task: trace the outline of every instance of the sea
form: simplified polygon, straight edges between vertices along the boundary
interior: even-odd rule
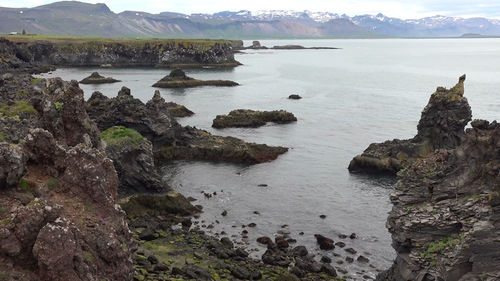
[[[289,151],[272,162],[255,165],[247,165],[198,161],[178,161],[160,167],[164,179],[176,190],[185,195],[195,197],[204,210],[195,223],[207,232],[221,237],[226,235],[253,252],[252,256],[259,257],[266,249],[254,241],[261,236],[273,237],[284,233],[297,240],[297,245],[305,245],[318,259],[324,255],[332,258],[335,266],[347,270],[354,280],[363,280],[363,276],[374,278],[379,271],[390,267],[396,253],[391,246],[391,236],[385,226],[388,213],[392,207],[389,197],[396,179],[389,177],[371,176],[348,173],[347,167],[351,159],[362,152],[369,144],[397,138],[402,139],[413,137],[422,111],[437,86],[453,87],[461,74],[466,74],[465,93],[473,112],[473,118],[493,120],[500,118],[500,39],[345,39],[340,40],[261,40],[261,45],[268,46],[295,44],[310,47],[337,47],[337,50],[247,50],[234,56],[242,65],[232,69],[214,68],[186,69],[187,75],[200,79],[217,79],[232,80],[242,84],[236,88],[204,87],[188,89],[159,89],[164,99],[184,105],[196,113],[191,117],[177,119],[181,124],[194,126],[217,135],[232,136],[252,142],[289,147]],[[146,68],[62,68],[40,76],[80,80],[94,71],[123,81],[119,83],[100,85],[80,85],[88,99],[95,90],[113,98],[123,85],[130,88],[135,97],[147,103],[156,89],[151,86],[169,73],[169,69]],[[215,129],[210,126],[216,115],[229,113],[233,109],[273,110],[283,109],[293,113],[299,119],[295,123],[280,125],[271,123],[259,128],[241,128]],[[326,252],[319,249],[313,234],[320,234],[345,243],[357,251],[356,255],[349,254],[341,248]],[[346,262],[345,258],[363,255],[369,259],[370,263]],[[357,239],[341,239],[338,235],[356,233]],[[303,96],[301,100],[287,99],[292,94]],[[218,194],[206,198],[202,192]],[[247,238],[242,237],[242,230],[248,230]],[[256,227],[247,227],[251,223],[255,223]],[[220,215],[226,209],[227,216]]]

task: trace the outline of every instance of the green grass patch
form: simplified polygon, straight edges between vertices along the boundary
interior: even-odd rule
[[[49,189],[51,190],[55,190],[59,188],[60,186],[60,185],[59,181],[55,178],[54,179],[53,177],[49,179],[46,184]]]
[[[464,234],[455,234],[449,237],[446,237],[441,240],[436,241],[425,244],[424,247],[426,250],[420,254],[421,258],[431,262],[435,265],[436,257],[439,255],[449,251],[461,243],[464,237]]]
[[[1,104],[0,105],[0,114],[9,116],[13,116],[18,115],[24,113],[34,114],[37,113],[33,106],[24,101],[15,101],[13,105]]]
[[[6,140],[4,132],[1,132],[0,130],[0,142],[4,142]]]
[[[31,190],[33,183],[28,180],[24,177],[20,179],[18,186],[21,189],[27,191],[31,191]]]
[[[63,105],[64,104],[60,102],[56,102],[54,103],[57,110],[60,111],[62,109]]]
[[[31,82],[32,84],[33,85],[39,84],[37,83],[39,82],[43,79],[41,78],[34,78],[34,80],[33,78]]]
[[[134,130],[123,126],[116,126],[108,129],[101,133],[101,136],[107,144],[112,145],[118,145],[128,141],[137,146],[144,138],[141,134]]]
[[[11,218],[7,218],[2,220],[1,219],[0,224],[6,225],[10,223],[11,221],[12,223],[12,219]]]

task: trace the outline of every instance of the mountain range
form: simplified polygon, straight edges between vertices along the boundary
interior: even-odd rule
[[[104,4],[92,4],[74,1],[63,1],[31,8],[0,8],[0,33],[20,32],[24,30],[29,33],[77,36],[102,37],[138,37],[181,38],[229,38],[234,39],[267,38],[355,38],[400,37],[456,37],[466,34],[493,36],[500,35],[500,20],[483,18],[468,18],[437,16],[415,19],[403,19],[388,17],[382,14],[352,16],[327,12],[294,11],[284,10],[266,10],[254,12],[244,10],[235,12],[225,11],[212,14],[185,14],[169,12],[154,14],[137,11],[126,11],[116,14]]]

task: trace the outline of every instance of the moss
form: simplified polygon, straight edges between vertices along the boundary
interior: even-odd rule
[[[137,146],[144,138],[141,134],[134,130],[123,126],[116,126],[108,129],[101,133],[101,136],[108,145],[118,145],[128,141]]]
[[[51,190],[55,190],[59,188],[60,187],[60,183],[59,183],[58,179],[52,177],[52,178],[49,179],[46,184],[49,189]]]
[[[26,191],[30,191],[33,184],[33,183],[28,180],[24,177],[20,179],[18,186],[19,188],[24,190]]]
[[[20,91],[22,90],[20,90],[15,93],[18,95],[28,95],[29,93],[29,91],[25,89],[25,90]]]
[[[441,240],[436,241],[425,244],[424,247],[426,250],[420,254],[421,258],[431,262],[435,263],[437,256],[442,254],[451,250],[458,245],[461,244],[464,238],[464,234],[455,234],[449,237],[446,237]]]
[[[85,255],[85,259],[90,263],[94,263],[95,261],[95,257],[90,253],[86,253]]]
[[[54,103],[57,110],[60,111],[62,109],[63,105],[64,104],[60,102],[56,102]]]
[[[24,113],[33,114],[37,113],[33,106],[24,101],[15,101],[13,105],[1,104],[0,105],[0,114],[10,116],[15,116]]]
[[[0,224],[5,225],[9,224],[11,221],[12,223],[12,219],[11,218],[7,218],[2,220],[1,219]]]
[[[4,133],[0,131],[0,142],[4,142],[6,140],[5,135]]]
[[[6,273],[0,272],[0,281],[7,281],[11,280],[11,278],[10,274]]]
[[[39,84],[37,83],[39,82],[43,79],[41,78],[34,78],[34,80],[33,78],[31,82],[32,84],[33,85]]]

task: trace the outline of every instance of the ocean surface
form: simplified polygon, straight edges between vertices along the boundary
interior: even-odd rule
[[[335,265],[348,270],[351,277],[358,281],[364,275],[375,276],[378,269],[387,269],[395,256],[385,224],[391,205],[389,198],[394,183],[393,179],[349,174],[347,167],[352,157],[360,153],[371,143],[396,138],[412,138],[416,133],[416,127],[422,110],[437,86],[452,87],[460,75],[467,74],[465,93],[473,110],[473,118],[500,119],[500,39],[374,39],[368,40],[262,40],[262,45],[269,46],[291,44],[338,47],[340,50],[270,50],[246,51],[235,56],[243,65],[233,69],[188,69],[188,75],[201,79],[224,79],[237,81],[242,86],[231,88],[159,89],[165,100],[183,104],[196,113],[193,117],[179,119],[180,124],[196,126],[218,135],[234,136],[252,142],[291,147],[289,151],[273,162],[251,166],[219,163],[179,161],[161,168],[164,176],[175,189],[187,196],[194,196],[204,208],[199,225],[214,225],[208,232],[216,233],[225,232],[236,240],[250,243],[249,248],[256,248],[255,256],[262,254],[264,249],[254,241],[262,235],[273,237],[278,231],[285,231],[319,256],[328,255],[335,261],[344,259],[348,254],[340,248],[328,253],[319,250],[313,235],[319,233],[345,243],[370,259],[372,266],[358,263]],[[169,73],[168,69],[132,68],[128,69],[66,68],[42,76],[81,80],[93,71],[122,80],[120,83],[103,85],[81,85],[87,99],[96,89],[110,97],[115,96],[122,86],[130,87],[133,95],[145,102],[151,98],[155,90],[151,85]],[[295,114],[299,122],[285,125],[270,124],[260,128],[230,129],[214,129],[210,127],[215,116],[240,108],[262,110],[284,109]],[[249,239],[241,239],[242,224],[257,223],[256,228],[247,228]],[[337,234],[349,234],[355,232],[359,239],[339,239]],[[303,96],[302,100],[287,100],[290,93]],[[205,199],[202,192],[217,192],[216,196]],[[223,209],[229,212],[224,218],[221,214]],[[323,214],[327,219],[318,218]]]

